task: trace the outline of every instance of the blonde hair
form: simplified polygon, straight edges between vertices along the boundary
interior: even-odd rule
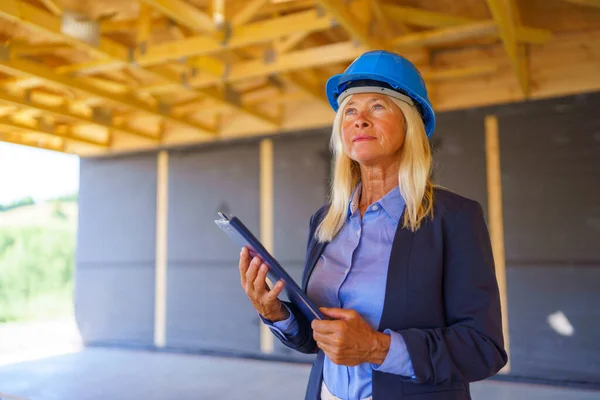
[[[424,218],[433,216],[433,186],[431,182],[432,164],[432,155],[421,116],[415,106],[388,96],[402,111],[405,121],[406,133],[403,145],[399,155],[400,161],[398,176],[399,190],[406,204],[402,226],[416,232]],[[345,153],[343,146],[341,127],[344,107],[353,96],[348,96],[340,105],[334,120],[330,144],[331,149],[334,154],[334,174],[330,192],[330,207],[325,217],[316,230],[316,236],[320,242],[330,242],[342,228],[346,219],[349,201],[354,189],[361,179],[360,166]]]

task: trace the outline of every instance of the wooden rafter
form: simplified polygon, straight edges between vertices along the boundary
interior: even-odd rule
[[[477,20],[469,18],[455,16],[447,14],[428,11],[413,8],[387,4],[383,6],[384,11],[395,21],[400,21],[408,23],[412,25],[430,28],[448,28],[461,26],[468,30],[471,24],[474,28],[480,26],[495,26],[495,21],[491,20],[485,21]],[[535,44],[542,44],[551,39],[552,34],[549,30],[533,28],[522,26],[516,26],[516,37],[518,41]],[[441,29],[437,31],[424,31],[427,33],[438,34],[442,36],[447,32],[452,33],[452,30],[446,31]],[[488,35],[498,36],[499,32],[490,28]]]
[[[529,92],[530,81],[524,45],[517,42],[516,28],[519,20],[517,7],[514,0],[487,0],[488,6],[497,25],[505,49],[511,62],[513,69],[517,76],[522,91],[525,96],[528,96]]]
[[[85,63],[84,67],[89,72],[99,72],[107,70],[107,66],[114,68],[120,68],[129,64],[131,68],[144,69],[138,63],[130,65],[129,53],[126,47],[108,39],[100,39],[100,49],[60,33],[60,20],[54,16],[39,10],[25,3],[21,4],[16,0],[1,0],[0,5],[0,15],[27,26],[61,41],[66,41],[89,54],[97,57],[102,60]],[[167,113],[158,113],[154,110],[146,110],[152,114],[165,118],[170,121],[182,124],[205,134],[216,134],[215,129],[200,123],[175,118]],[[171,72],[167,69],[160,67],[151,71],[158,79],[166,83],[176,84],[184,90],[188,90],[180,75]],[[255,110],[231,102],[228,106],[259,119],[271,125],[277,125],[278,121]],[[224,96],[214,92],[205,92],[199,91],[198,95],[214,97],[213,99],[222,103],[228,103]],[[68,74],[78,72],[78,69],[68,66],[60,69],[58,74]]]
[[[139,0],[147,5],[159,11],[178,23],[195,31],[213,32],[216,31],[216,27],[211,17],[204,12],[182,0]]]
[[[386,47],[384,43],[380,40],[371,36],[369,32],[369,26],[361,21],[355,15],[351,13],[344,2],[340,0],[318,0],[319,4],[324,7],[327,12],[332,15],[335,19],[351,36],[369,49],[381,49]]]
[[[0,127],[15,130],[33,133],[42,133],[80,143],[96,146],[102,148],[108,148],[108,143],[100,141],[92,140],[80,137],[70,132],[62,132],[54,127],[48,128],[43,127],[37,120],[35,123],[29,124],[14,120],[8,117],[0,117]]]
[[[231,19],[231,25],[235,27],[238,26],[243,25],[250,21],[261,9],[263,7],[271,1],[269,0],[251,0],[246,3],[243,9],[234,15]]]
[[[151,134],[127,127],[117,125],[113,122],[88,117],[74,112],[67,106],[54,106],[40,103],[31,99],[20,97],[6,93],[0,93],[0,102],[7,104],[15,105],[19,107],[35,109],[48,115],[51,115],[62,118],[66,118],[83,123],[99,126],[110,130],[119,131],[130,135],[152,140],[157,141],[157,137]]]

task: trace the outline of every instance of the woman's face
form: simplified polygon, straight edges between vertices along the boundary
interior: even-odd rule
[[[367,165],[382,163],[389,159],[397,159],[397,155],[401,149],[405,138],[405,120],[402,111],[388,96],[375,93],[362,93],[353,95],[342,111],[342,138],[346,154],[352,159],[360,164]]]

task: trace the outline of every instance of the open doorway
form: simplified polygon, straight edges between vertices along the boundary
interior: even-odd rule
[[[80,340],[74,317],[73,296],[73,279],[78,210],[77,197],[79,182],[79,157],[61,153],[4,143],[0,143],[0,366],[59,353],[79,346]]]

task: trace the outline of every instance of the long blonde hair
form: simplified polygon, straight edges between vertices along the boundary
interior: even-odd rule
[[[431,182],[432,164],[432,157],[423,122],[416,107],[397,99],[389,97],[401,110],[405,119],[406,133],[403,145],[399,155],[400,161],[398,176],[399,190],[406,204],[402,226],[416,232],[424,218],[433,216],[433,186]],[[330,144],[331,149],[334,154],[334,174],[330,192],[330,207],[325,217],[316,230],[316,236],[320,242],[331,242],[343,226],[347,215],[348,203],[353,190],[360,181],[361,177],[359,164],[351,158],[344,152],[341,128],[343,109],[352,96],[348,96],[339,107],[334,120]]]

